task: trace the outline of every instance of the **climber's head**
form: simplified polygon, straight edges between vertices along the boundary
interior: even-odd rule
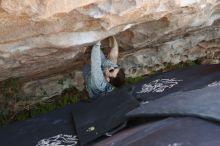
[[[105,76],[107,81],[112,85],[116,87],[120,87],[125,84],[125,74],[123,69],[118,67],[113,68],[112,66],[111,68],[110,68],[105,71]]]

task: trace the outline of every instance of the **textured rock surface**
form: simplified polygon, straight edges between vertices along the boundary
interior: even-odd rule
[[[126,69],[127,76],[135,76],[148,73],[153,70],[157,70],[164,67],[164,63],[172,63],[174,64],[188,60],[195,60],[202,57],[204,63],[219,63],[220,57],[219,41],[220,35],[219,21],[220,13],[220,4],[218,0],[156,0],[152,1],[144,0],[62,0],[0,0],[1,7],[0,10],[0,81],[16,77],[21,78],[22,84],[23,94],[27,96],[50,96],[61,93],[63,89],[73,85],[82,90],[83,86],[81,73],[82,65],[82,60],[85,50],[95,42],[106,38],[115,34],[121,48],[119,63]],[[65,83],[59,84],[62,80]]]

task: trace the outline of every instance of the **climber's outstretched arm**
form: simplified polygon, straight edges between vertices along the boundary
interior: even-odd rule
[[[117,64],[118,54],[118,44],[114,36],[113,35],[111,42],[112,40],[112,46],[111,50],[109,54],[109,58],[113,63]]]
[[[102,59],[100,47],[101,43],[99,42],[97,42],[96,45],[93,46],[91,54],[91,81],[94,87],[99,90],[102,91],[104,91],[107,83],[107,81],[106,81],[101,68],[101,60],[102,62],[101,57]]]

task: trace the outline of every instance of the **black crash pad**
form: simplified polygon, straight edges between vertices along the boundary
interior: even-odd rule
[[[219,85],[216,81],[216,84],[212,84],[212,86],[208,86],[205,88],[182,92],[176,92],[163,97],[153,101],[146,104],[144,104],[128,113],[129,118],[130,117],[140,117],[145,116],[143,117],[156,116],[192,116],[204,118],[206,119],[220,121],[220,84]]]
[[[51,145],[49,146],[56,145],[69,145],[73,146],[78,145],[78,141],[74,128],[71,111],[72,111],[72,107],[73,106],[69,105],[65,107],[48,113],[28,120],[15,123],[11,125],[7,125],[3,127],[0,128],[0,134],[1,146],[46,146]]]
[[[81,145],[84,145],[94,140],[108,132],[116,128],[122,124],[127,121],[126,114],[126,113],[139,106],[139,102],[134,98],[131,95],[127,88],[122,88],[120,89],[116,89],[112,92],[105,96],[101,97],[98,98],[98,99],[91,102],[85,103],[85,102],[74,105],[73,110],[73,116],[75,124],[77,134]]]
[[[210,122],[199,119],[186,117],[187,118],[170,118],[166,119],[156,122],[135,127],[127,130],[123,130],[123,131],[114,135],[113,136],[96,143],[92,146],[220,146],[220,125],[215,123]]]
[[[132,95],[142,102],[146,102],[157,99],[166,95],[179,91],[188,91],[197,89],[202,88],[208,84],[210,84],[216,81],[220,81],[220,64],[216,64],[218,65],[199,65],[195,66],[168,72],[164,73],[160,73],[156,75],[148,77],[134,85],[133,86],[133,90]]]

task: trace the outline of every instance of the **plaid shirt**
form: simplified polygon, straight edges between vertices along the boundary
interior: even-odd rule
[[[105,95],[109,92],[111,92],[114,88],[105,78],[103,73],[104,73],[105,70],[111,67],[117,67],[119,66],[113,63],[113,62],[106,58],[100,48],[100,45],[94,45],[92,49],[91,58],[91,65],[86,67],[88,68],[85,70],[84,71],[84,77],[86,85],[86,89],[90,97],[92,98]]]

